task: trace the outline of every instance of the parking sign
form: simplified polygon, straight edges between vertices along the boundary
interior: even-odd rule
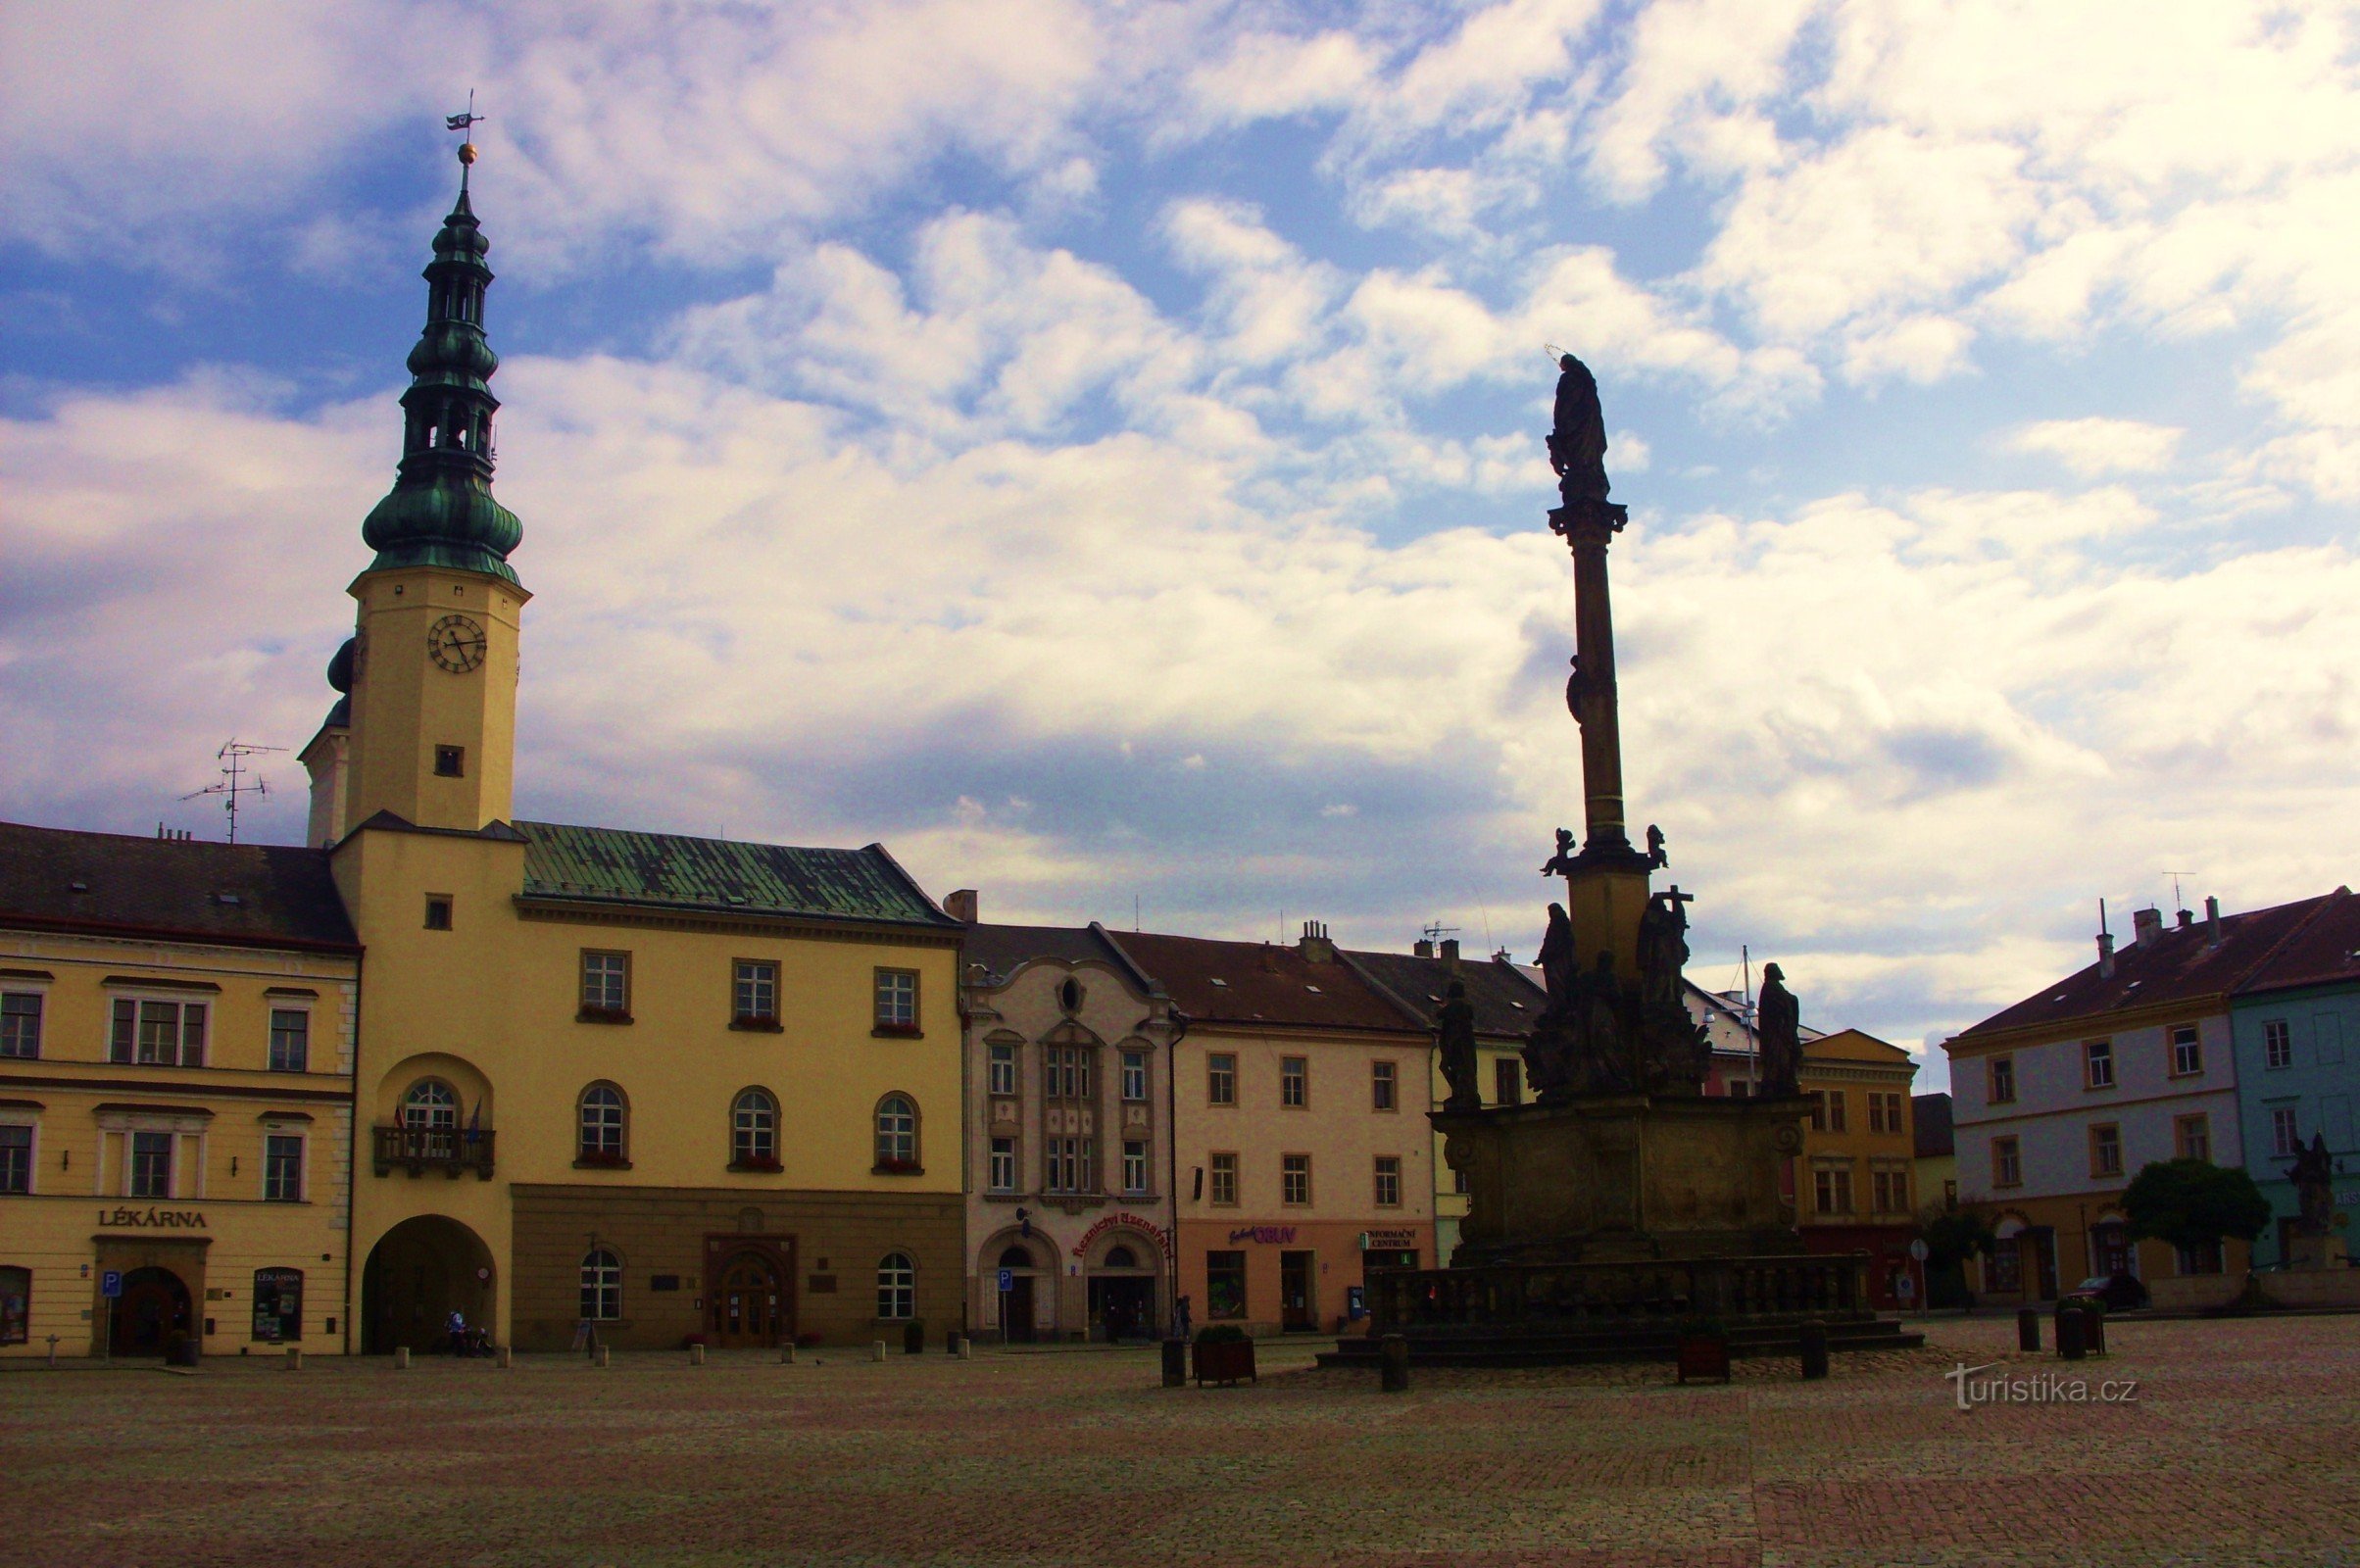
[[[109,1270],[101,1272],[101,1296],[108,1298],[120,1298],[123,1293],[123,1275],[121,1271]]]
[[[998,1274],[998,1290],[1004,1294],[1011,1292],[1013,1285],[1013,1270],[1007,1268],[1001,1268]]]

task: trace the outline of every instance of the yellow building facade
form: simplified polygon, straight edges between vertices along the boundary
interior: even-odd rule
[[[179,1340],[209,1354],[342,1349],[349,1325],[347,1233],[359,950],[320,857],[307,851],[149,840],[0,824],[0,1355],[154,1355]]]
[[[1797,1167],[1798,1225],[1808,1250],[1818,1252],[1868,1251],[1871,1298],[1884,1308],[1922,1303],[1921,1287],[1907,1253],[1916,1216],[1915,1150],[1911,1087],[1917,1066],[1904,1050],[1855,1029],[1845,1029],[1805,1042],[1797,1084],[1812,1102]]]

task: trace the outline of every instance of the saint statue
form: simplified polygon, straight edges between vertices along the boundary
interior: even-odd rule
[[[1590,370],[1575,357],[1568,353],[1558,360],[1561,373],[1555,394],[1552,430],[1547,441],[1552,468],[1560,479],[1560,492],[1568,503],[1578,500],[1606,501],[1610,486],[1602,464],[1607,445],[1597,384]]]
[[[2301,1234],[2313,1237],[2325,1237],[2332,1231],[2335,1203],[2333,1187],[2334,1159],[2321,1133],[2315,1133],[2312,1144],[2294,1156],[2288,1175],[2296,1194],[2298,1208],[2297,1228]]]
[[[1764,967],[1764,983],[1757,1003],[1757,1027],[1762,1072],[1759,1094],[1765,1097],[1782,1097],[1797,1095],[1801,1048],[1799,1036],[1799,1005],[1794,995],[1784,986],[1782,969],[1775,961]]]
[[[1440,1062],[1449,1088],[1444,1109],[1450,1111],[1471,1111],[1482,1107],[1473,1009],[1466,1000],[1464,984],[1454,979],[1448,985],[1447,998],[1436,1017],[1435,1026]]]

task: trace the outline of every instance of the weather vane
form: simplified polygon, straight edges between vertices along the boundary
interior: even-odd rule
[[[489,119],[473,113],[474,89],[470,89],[467,110],[464,113],[446,116],[446,129],[463,133],[467,137],[459,151],[459,157],[463,165],[471,166],[476,157],[476,149],[472,141],[471,126]]]

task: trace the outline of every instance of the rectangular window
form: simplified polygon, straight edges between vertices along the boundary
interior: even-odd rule
[[[1148,1192],[1149,1147],[1145,1141],[1127,1140],[1122,1145],[1122,1186],[1125,1194],[1137,1196]]]
[[[1996,1295],[2014,1295],[2022,1290],[2022,1254],[2020,1242],[2012,1238],[1998,1243],[1994,1250],[1986,1260],[1987,1289]]]
[[[1139,1051],[1127,1050],[1120,1054],[1121,1097],[1125,1102],[1145,1102],[1149,1097],[1149,1065],[1147,1053]]]
[[[434,749],[434,771],[436,776],[455,778],[464,777],[464,747],[437,745]]]
[[[581,956],[581,1010],[587,1013],[608,1016],[627,1015],[629,954],[610,952],[584,952]]]
[[[880,1031],[914,1035],[919,1029],[918,992],[918,973],[913,970],[877,968],[874,981],[875,1028]]]
[[[0,1057],[35,1058],[39,1056],[44,997],[38,992],[11,992],[0,995]]]
[[[2205,1113],[2175,1118],[2175,1146],[2177,1158],[2210,1161],[2209,1131],[2209,1118]]]
[[[1281,1061],[1281,1105],[1286,1108],[1303,1108],[1307,1106],[1307,1057],[1283,1057]]]
[[[1374,1201],[1379,1207],[1399,1207],[1401,1201],[1401,1158],[1395,1155],[1377,1155],[1374,1161]]]
[[[1885,1123],[1885,1098],[1882,1092],[1872,1092],[1867,1095],[1868,1114],[1868,1130],[1873,1133],[1881,1133],[1888,1130]]]
[[[129,1196],[147,1198],[172,1198],[172,1150],[173,1135],[164,1132],[133,1132],[130,1136]]]
[[[1247,1315],[1247,1254],[1242,1250],[1209,1250],[1206,1254],[1206,1315],[1209,1320],[1227,1320],[1242,1319]]]
[[[1392,1111],[1397,1109],[1397,1066],[1393,1061],[1379,1060],[1371,1063],[1372,1108],[1377,1111]]]
[[[2085,1086],[2089,1089],[2113,1088],[2115,1080],[2111,1040],[2102,1039],[2084,1042],[2085,1069]]]
[[[1054,1099],[1085,1101],[1091,1098],[1091,1077],[1092,1050],[1086,1047],[1049,1047],[1044,1049],[1044,1096]]]
[[[207,1004],[124,999],[114,1001],[110,1057],[116,1062],[148,1065],[203,1066]]]
[[[299,1135],[270,1134],[265,1139],[264,1200],[268,1201],[301,1202],[304,1154],[304,1139]]]
[[[1993,1139],[1991,1152],[1994,1186],[2011,1188],[2021,1185],[2021,1160],[2019,1139],[2012,1137]]]
[[[2300,1152],[2301,1147],[2295,1108],[2290,1106],[2275,1107],[2271,1112],[2274,1154],[2281,1156],[2289,1156]]]
[[[1751,1086],[1746,1080],[1737,1079],[1728,1082],[1726,1092],[1730,1098],[1749,1098],[1751,1094]]]
[[[2184,1247],[2177,1249],[2178,1271],[2183,1275],[2218,1275],[2224,1271],[2223,1252],[2220,1242],[2214,1241],[2191,1248]]]
[[[1847,1122],[1846,1105],[1847,1096],[1844,1090],[1833,1089],[1826,1092],[1827,1105],[1827,1130],[1833,1132],[1843,1132],[1846,1130]]]
[[[2123,1156],[2120,1130],[2116,1124],[2096,1124],[2089,1129],[2090,1174],[2094,1177],[2116,1177],[2123,1173]]]
[[[998,1096],[1014,1096],[1017,1092],[1015,1047],[1011,1044],[994,1044],[989,1047],[988,1069],[988,1088],[990,1094]]]
[[[1853,1212],[1851,1173],[1848,1169],[1823,1167],[1815,1171],[1815,1196],[1817,1212],[1824,1215],[1847,1215]]]
[[[1909,1175],[1906,1171],[1882,1171],[1874,1174],[1874,1198],[1877,1211],[1888,1214],[1906,1214],[1910,1207]]]
[[[2012,1056],[1996,1056],[1987,1062],[1988,1080],[1988,1102],[1994,1104],[2014,1102],[2016,1096]]]
[[[1236,1206],[1239,1202],[1239,1155],[1234,1152],[1214,1152],[1209,1157],[1209,1203],[1218,1206]]]
[[[1523,1096],[1523,1078],[1520,1058],[1513,1056],[1501,1056],[1495,1059],[1495,1083],[1496,1099],[1500,1104],[1511,1106],[1521,1104]]]
[[[452,929],[453,900],[445,896],[428,896],[425,901],[423,924],[425,929],[447,931]]]
[[[733,1011],[735,1022],[774,1024],[778,1018],[778,966],[774,961],[739,959],[733,962]]]
[[[1827,1130],[1827,1097],[1823,1091],[1809,1091],[1809,1123],[1812,1131],[1823,1132]]]
[[[2290,1067],[2292,1058],[2289,1028],[2287,1019],[2266,1020],[2263,1025],[2266,1068],[2279,1069]]]
[[[991,1191],[1012,1192],[1016,1184],[1016,1158],[1015,1140],[1010,1137],[993,1137],[990,1143],[988,1184]]]
[[[1310,1156],[1306,1153],[1282,1153],[1282,1202],[1291,1206],[1305,1206],[1311,1201],[1310,1169]]]
[[[2340,1065],[2343,1059],[2340,1015],[2330,1012],[2318,1012],[2313,1017],[2315,1055],[2318,1064],[2324,1066]]]
[[[0,1124],[0,1194],[29,1194],[31,1189],[33,1128],[23,1124]]]
[[[2172,1059],[2171,1071],[2174,1076],[2198,1075],[2203,1069],[2199,1031],[2195,1025],[2181,1025],[2171,1028]]]
[[[1054,1137],[1046,1140],[1045,1177],[1044,1190],[1053,1193],[1086,1194],[1098,1191],[1093,1138]]]
[[[272,1008],[270,1016],[269,1066],[273,1071],[304,1072],[308,1067],[308,1041],[309,1011],[301,1008]]]
[[[1210,1054],[1207,1058],[1207,1102],[1214,1105],[1234,1105],[1236,1102],[1236,1056],[1231,1054]]]
[[[1452,1170],[1452,1193],[1457,1196],[1467,1196],[1470,1192],[1470,1184],[1467,1172],[1462,1169]]]

